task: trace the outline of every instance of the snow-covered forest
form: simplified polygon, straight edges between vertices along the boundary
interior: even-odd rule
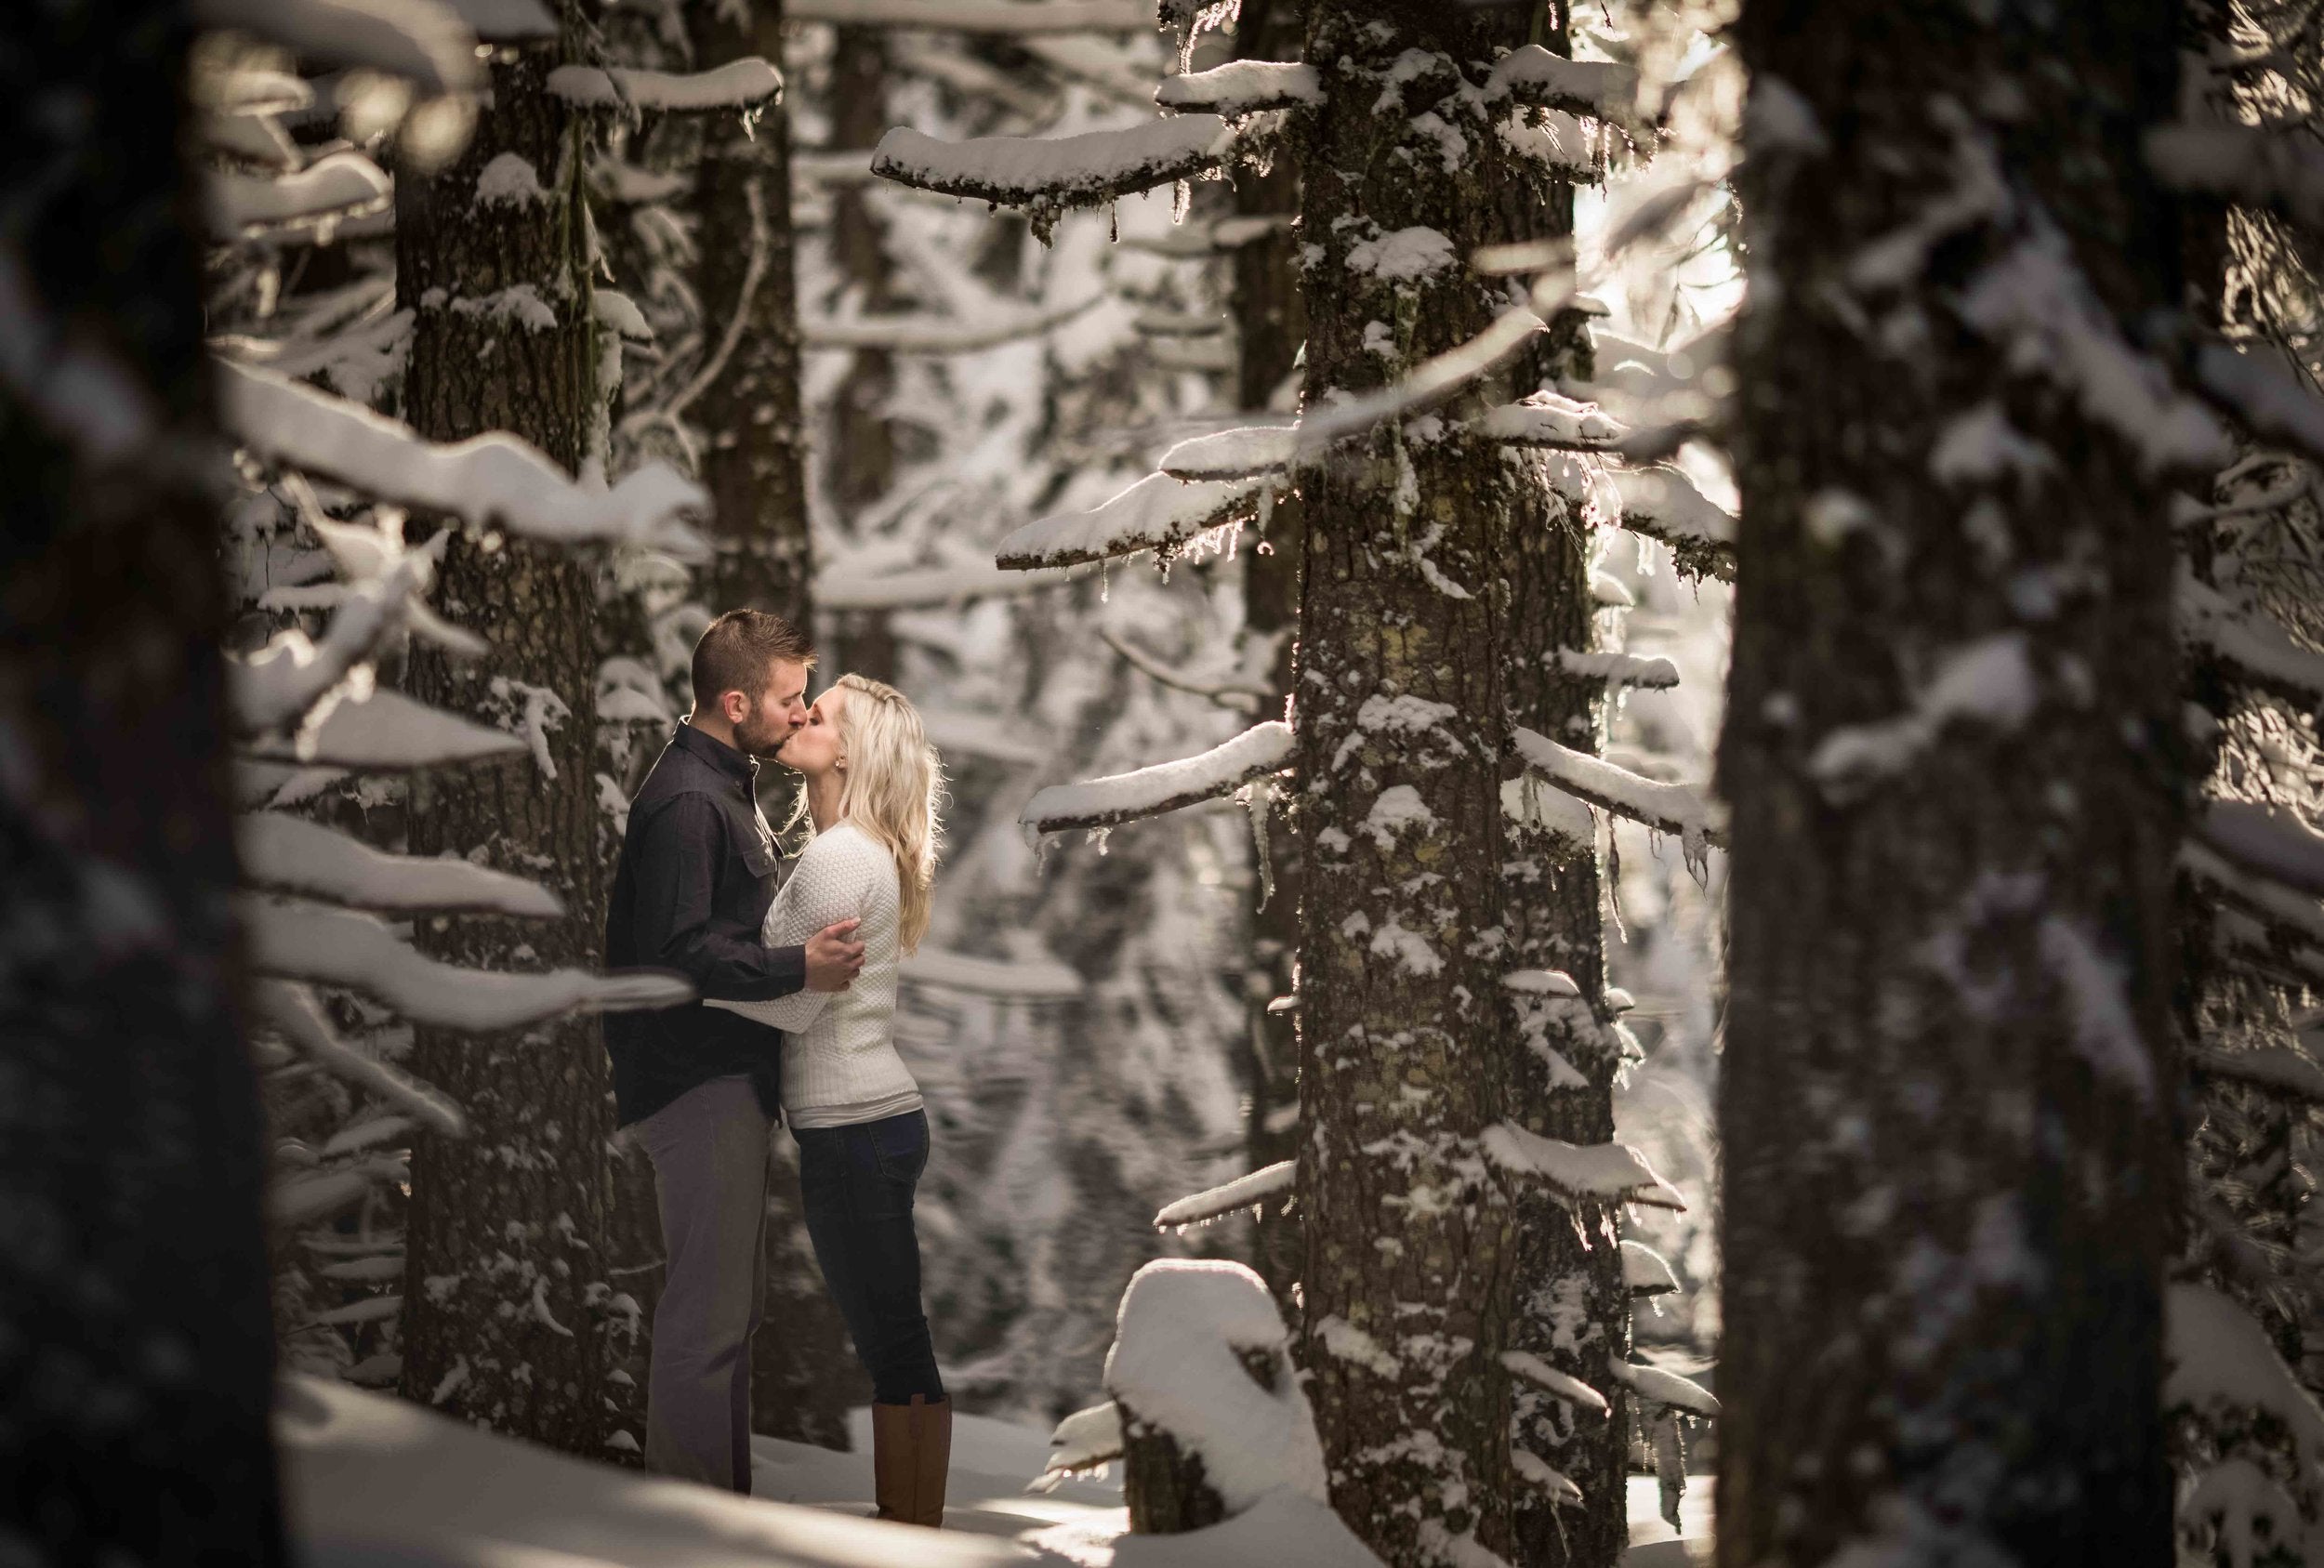
[[[0,27],[0,1564],[681,1562],[1527,1568],[2324,1563],[2324,7],[2306,0],[1873,7],[1784,0],[34,0]],[[852,673],[908,697],[945,776],[931,924],[900,969],[891,1032],[929,1127],[910,1220],[944,1406],[931,1533],[890,1508],[889,1428],[800,1179],[801,1132],[772,1130],[732,1494],[677,1478],[652,1452],[673,1188],[614,1098],[607,1031],[704,999],[686,974],[613,960],[607,926],[650,772],[700,708],[697,639],[741,607],[777,613],[814,641],[811,696]],[[812,832],[801,775],[762,751],[754,807],[789,864]]]

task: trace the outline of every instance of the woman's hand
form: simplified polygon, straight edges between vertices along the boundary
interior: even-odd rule
[[[825,928],[807,942],[804,948],[807,972],[807,989],[817,992],[835,993],[847,989],[864,964],[865,943],[850,939],[861,921],[852,917]]]

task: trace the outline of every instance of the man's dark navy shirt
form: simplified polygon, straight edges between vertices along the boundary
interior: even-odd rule
[[[769,1000],[799,992],[806,982],[804,948],[761,946],[760,929],[776,889],[777,845],[754,797],[757,762],[688,724],[681,723],[631,803],[607,916],[607,968],[674,969],[693,982],[701,999]],[[698,999],[678,1008],[606,1015],[604,1021],[620,1126],[641,1120],[697,1086],[719,1076],[747,1074],[770,1116],[779,1113],[780,1032]]]

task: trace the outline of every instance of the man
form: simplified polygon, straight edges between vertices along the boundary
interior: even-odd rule
[[[645,1459],[654,1471],[749,1493],[750,1338],[759,1324],[770,1129],[779,1113],[779,1034],[700,1000],[674,1008],[608,1016],[605,1025],[620,1125],[634,1127],[654,1164],[667,1258],[666,1284],[654,1321]],[[759,935],[776,887],[775,838],[755,799],[758,758],[774,757],[808,716],[803,695],[815,655],[804,638],[778,615],[741,609],[716,618],[699,639],[691,664],[693,706],[633,799],[608,912],[607,967],[667,968],[685,974],[703,999],[756,1000],[846,988],[864,961],[852,919],[824,929],[802,947],[764,948]]]

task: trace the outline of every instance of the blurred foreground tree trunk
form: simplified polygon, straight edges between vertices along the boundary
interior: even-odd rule
[[[229,613],[217,555],[220,530],[191,194],[179,155],[191,24],[177,4],[59,4],[15,12],[0,33],[0,84],[11,158],[0,211],[0,1556],[30,1563],[278,1563],[285,1558],[269,1423],[273,1371],[257,1100],[234,999],[239,975],[229,901],[237,879],[229,811],[221,646]]]
[[[600,1320],[609,1108],[605,1050],[594,1019],[566,1017],[495,1036],[418,1030],[413,1066],[469,1113],[471,1137],[458,1141],[423,1133],[415,1145],[404,1315],[403,1392],[476,1424],[596,1458],[610,1434]],[[582,178],[583,124],[544,84],[564,55],[558,39],[504,48],[491,66],[491,96],[466,152],[432,175],[407,168],[397,178],[398,302],[416,313],[404,395],[404,415],[424,436],[445,441],[507,429],[577,471],[601,415]],[[410,811],[411,852],[456,854],[542,881],[566,903],[566,918],[548,924],[474,917],[422,921],[418,943],[431,955],[485,969],[597,966],[610,844],[594,779],[597,586],[588,559],[559,545],[467,532],[452,539],[440,581],[439,609],[491,643],[487,658],[456,665],[429,648],[415,648],[407,679],[415,697],[526,734],[533,748],[514,760],[415,779]],[[484,200],[478,177],[494,165],[495,191],[522,187],[513,159],[529,170],[537,195]]]
[[[2009,0],[1978,11],[1749,0],[1736,35],[1754,86],[1743,208],[1751,236],[1750,291],[1738,333],[1739,605],[1721,780],[1733,808],[1731,995],[1721,1078],[1724,1289],[1718,1561],[1727,1567],[1825,1563],[1835,1555],[2160,1566],[2172,1555],[2161,1411],[2161,1276],[2179,1190],[2168,898],[2182,790],[2167,482],[2217,458],[2218,432],[2135,357],[2132,325],[2179,304],[2176,224],[2139,160],[2141,132],[2172,112],[2177,8],[2165,1],[2063,9]]]

